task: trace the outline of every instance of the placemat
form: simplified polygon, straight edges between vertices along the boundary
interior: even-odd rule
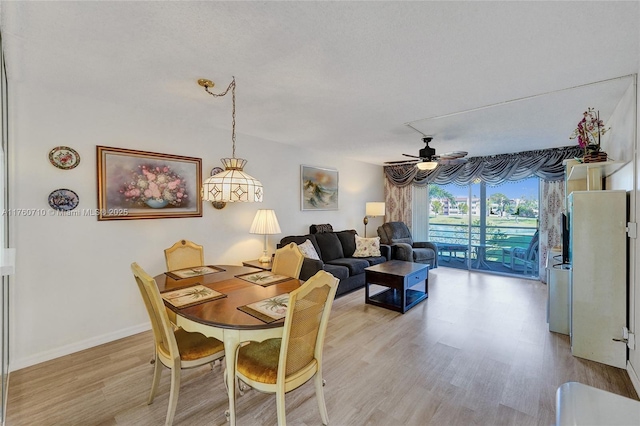
[[[179,279],[189,278],[225,271],[225,269],[210,265],[206,265],[208,266],[203,266],[186,268],[167,272],[164,273],[175,280],[181,280]]]
[[[284,275],[275,274],[270,271],[260,271],[258,272],[254,272],[238,275],[236,277],[246,281],[266,287],[275,284],[294,279]]]
[[[280,295],[267,298],[257,302],[238,307],[237,309],[242,311],[266,323],[270,323],[284,318],[286,315],[289,298],[289,293],[285,293]]]
[[[225,297],[226,295],[199,284],[198,284],[177,290],[168,291],[161,294],[162,298],[176,308],[183,308],[214,300]]]

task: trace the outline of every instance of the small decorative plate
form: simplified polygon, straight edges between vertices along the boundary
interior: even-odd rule
[[[213,176],[220,173],[224,171],[225,170],[219,167],[214,167],[211,171],[211,176]]]
[[[74,149],[64,146],[59,146],[52,149],[49,154],[49,160],[51,164],[60,169],[66,170],[75,168],[79,164],[80,160],[80,156]]]
[[[73,191],[68,189],[58,189],[53,191],[49,194],[48,201],[50,207],[56,210],[61,211],[69,211],[74,209],[78,206],[79,202],[79,198],[77,194]]]

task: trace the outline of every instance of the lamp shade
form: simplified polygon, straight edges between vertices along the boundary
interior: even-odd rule
[[[282,233],[274,210],[266,209],[259,209],[256,214],[250,229],[250,233],[255,234],[269,235],[273,234],[277,234]]]
[[[367,202],[366,205],[366,216],[374,217],[375,216],[384,216],[385,214],[385,203],[383,202]]]
[[[430,161],[428,162],[420,162],[416,165],[419,170],[431,170],[435,169],[438,165],[438,163],[434,161]]]
[[[263,187],[261,182],[247,174],[243,170],[246,160],[238,158],[226,158],[221,160],[225,166],[224,171],[208,178],[203,183],[202,194],[203,201],[230,202],[262,202],[263,194]]]

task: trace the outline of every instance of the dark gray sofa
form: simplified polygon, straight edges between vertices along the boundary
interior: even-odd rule
[[[311,241],[321,260],[310,259],[305,257],[299,277],[302,280],[307,280],[320,270],[324,270],[330,273],[340,280],[337,291],[336,296],[342,295],[365,286],[365,267],[383,263],[390,259],[391,250],[389,245],[380,245],[381,256],[374,257],[358,258],[353,257],[356,247],[355,238],[356,230],[347,230],[336,232],[318,232],[316,225],[312,225],[310,230],[312,234],[283,237],[277,247],[280,248],[290,243],[303,244],[307,239]]]

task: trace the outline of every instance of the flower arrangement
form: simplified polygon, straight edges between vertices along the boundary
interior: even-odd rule
[[[145,205],[148,201],[164,202],[169,205],[178,207],[187,200],[188,195],[186,189],[185,180],[178,174],[172,171],[169,166],[138,165],[138,170],[131,171],[131,179],[122,186],[120,193],[124,196],[126,201],[138,205]]]
[[[569,139],[578,139],[578,145],[584,150],[585,155],[591,153],[596,153],[600,151],[600,137],[606,133],[611,128],[604,128],[604,122],[599,117],[599,112],[597,112],[592,108],[588,108],[588,110],[583,113],[583,119],[578,123],[577,127],[573,132]]]

